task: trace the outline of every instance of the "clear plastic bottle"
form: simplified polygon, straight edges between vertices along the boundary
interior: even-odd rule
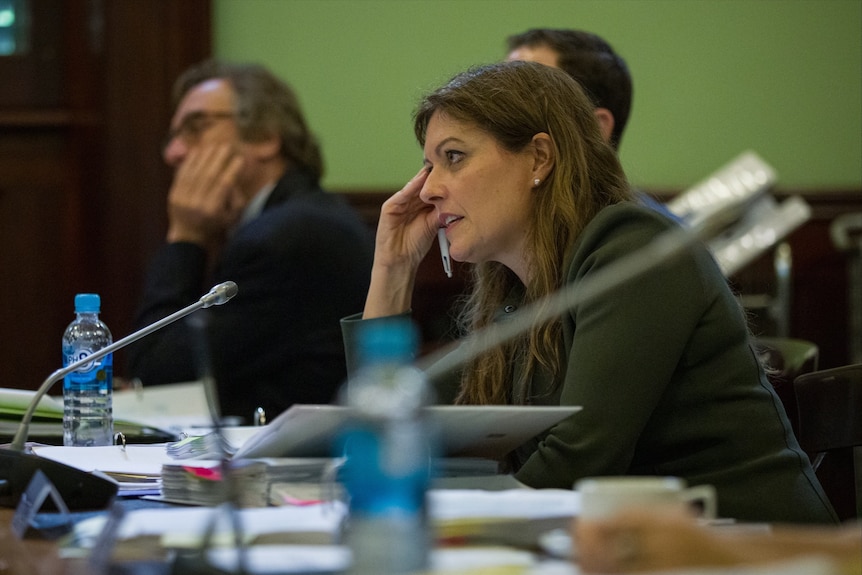
[[[436,450],[436,435],[424,414],[423,407],[431,402],[430,390],[423,373],[411,365],[418,339],[414,326],[407,319],[369,322],[360,334],[359,347],[361,366],[342,392],[342,402],[353,409],[352,417],[341,438],[339,455],[346,458],[339,477],[349,498],[349,516],[344,538],[352,553],[351,575],[383,575],[417,573],[426,570],[432,541],[427,514],[426,495],[432,474],[432,463]]]
[[[112,391],[112,378],[113,354],[109,354],[64,377],[63,390],[64,408],[63,425],[65,446],[100,446],[113,444]],[[75,298],[76,319],[67,327],[62,339],[63,366],[67,366],[88,356],[112,343],[112,335],[106,324],[99,319],[100,297],[96,294],[77,294]]]

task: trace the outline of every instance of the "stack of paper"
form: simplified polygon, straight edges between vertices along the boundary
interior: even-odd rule
[[[167,452],[170,457],[181,460],[186,459],[217,459],[233,453],[234,449],[216,433],[210,432],[203,435],[198,435],[188,436],[181,440],[168,443],[166,447]]]
[[[572,519],[580,513],[580,493],[571,490],[522,488],[496,491],[489,491],[478,489],[459,489],[431,490],[428,495],[429,513],[433,519],[439,543],[460,544],[503,543],[517,547],[536,548],[539,544],[539,538],[544,534],[556,529],[568,530]]]
[[[162,465],[171,461],[162,445],[143,445],[79,447],[32,445],[35,454],[84,471],[99,473],[119,483],[119,495],[147,495],[160,493],[160,481]]]
[[[233,456],[243,443],[263,430],[263,427],[253,426],[225,426],[214,432],[211,427],[198,427],[182,429],[181,434],[185,438],[178,441],[168,443],[167,448],[168,454],[175,459],[221,459],[226,456]]]
[[[332,460],[325,458],[266,458],[251,460],[235,460],[224,463],[233,474],[236,499],[242,507],[253,507],[271,505],[307,505],[319,502],[327,496],[338,496],[336,484],[327,475]],[[224,501],[227,496],[229,487],[224,480],[221,463],[217,461],[187,460],[164,464],[162,468],[162,498],[171,502],[200,505],[213,505]]]
[[[259,460],[267,463],[267,473],[270,490],[269,495],[269,504],[274,505],[308,505],[318,503],[324,500],[334,500],[342,498],[341,486],[336,482],[335,474],[337,469],[335,460],[328,458],[263,458]]]
[[[213,506],[233,499],[240,507],[262,507],[268,505],[269,482],[267,476],[267,464],[261,461],[243,460],[230,462],[210,461],[201,461],[165,464],[162,468],[162,498],[167,501],[188,504]],[[225,480],[225,473],[229,474],[229,482]],[[230,489],[234,489],[234,495],[230,494]]]

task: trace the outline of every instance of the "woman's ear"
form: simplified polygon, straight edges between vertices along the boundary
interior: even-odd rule
[[[534,180],[544,181],[551,171],[555,162],[555,148],[552,140],[547,133],[542,132],[533,136],[532,142],[534,157],[534,161],[532,179]]]

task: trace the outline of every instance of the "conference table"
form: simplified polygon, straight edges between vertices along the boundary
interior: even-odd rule
[[[527,489],[504,476],[487,477],[488,467],[483,465],[475,484],[464,484],[464,478],[449,478],[434,490],[436,502],[444,501],[444,508],[461,510],[466,506],[460,501],[450,502],[450,498],[465,490],[485,493],[490,498],[513,488],[519,490],[503,504],[493,499],[485,508],[498,509],[518,507],[522,510],[503,521],[494,520],[494,533],[483,532],[483,549],[491,545],[496,558],[509,557],[516,561],[534,563],[535,542],[542,533],[555,529],[567,529],[575,512],[571,506],[571,491],[565,490],[555,494]],[[110,556],[102,558],[97,567],[111,566],[110,572],[118,572],[115,559],[119,558],[123,573],[152,575],[170,572],[169,558],[175,548],[163,544],[165,536],[155,537],[158,522],[181,531],[188,514],[207,507],[172,504],[150,498],[118,497],[111,508],[95,512],[72,511],[71,518],[76,527],[88,525],[120,508],[123,515],[118,521],[118,533],[142,529],[144,536],[118,535]],[[30,528],[22,539],[11,528],[15,509],[0,507],[0,575],[95,573],[87,550],[70,548],[68,535],[58,537],[56,531]],[[185,426],[203,425],[209,418],[202,383],[193,382],[157,389],[114,393],[115,417],[135,416],[157,425],[182,421]],[[80,448],[71,450],[87,454],[80,462],[60,461],[76,467],[81,463],[106,471],[110,468],[98,465],[101,449],[118,452],[119,448]],[[467,551],[470,545],[462,545],[463,533],[459,531],[459,544],[433,550],[436,558],[443,555],[450,566],[461,559],[451,559],[451,552]],[[324,552],[343,553],[346,549],[334,543],[335,533],[331,529],[316,541]],[[155,444],[130,445],[123,458],[164,449]],[[293,505],[297,512],[313,511],[313,506],[305,508],[301,501],[299,506],[292,504],[266,508],[273,513],[290,512]],[[527,507],[539,505],[553,509],[550,517],[535,517]],[[260,528],[262,509],[243,509],[239,512],[258,513],[249,523],[250,528]],[[58,514],[42,510],[34,517],[50,524]],[[279,518],[282,523],[305,522],[291,514],[287,519]],[[39,454],[45,457],[54,446],[41,447]],[[274,535],[262,534],[263,543],[271,542]],[[266,427],[280,430],[277,418]],[[302,428],[316,428],[304,419]],[[527,535],[532,539],[529,545],[521,544]],[[480,523],[471,518],[468,524],[474,527]],[[568,560],[557,560],[565,566],[572,565]],[[469,417],[471,425],[482,418]],[[471,465],[468,473],[477,474],[476,469]],[[470,497],[483,502],[484,497]],[[149,522],[141,528],[139,521]]]
[[[119,496],[109,509],[73,512],[68,516],[41,509],[22,539],[13,528],[16,509],[0,507],[0,575],[60,575],[121,573],[127,575],[179,575],[191,571],[179,569],[177,558],[200,550],[200,514],[206,517],[225,512],[225,506],[214,507],[179,505],[152,497]],[[579,575],[577,563],[565,556],[565,540],[572,521],[579,511],[578,493],[567,490],[535,490],[507,481],[507,476],[454,477],[438,482],[429,493],[429,508],[437,543],[432,553],[432,568],[425,574],[444,573],[448,575]],[[239,509],[248,540],[246,551],[254,558],[256,551],[272,552],[280,572],[268,568],[248,570],[252,573],[344,573],[346,548],[338,544],[340,531],[327,522],[327,508],[343,502],[337,498],[321,496],[317,502],[314,497],[295,497],[291,503]],[[297,553],[298,545],[339,568],[297,570],[289,564]],[[70,518],[75,527],[72,533],[61,534],[62,520]],[[215,547],[219,552],[236,550],[222,538]],[[309,522],[324,526],[309,537],[306,528]],[[277,533],[263,530],[261,525],[278,523]],[[157,445],[139,446],[145,453],[161,448]],[[198,524],[189,529],[189,516],[197,515]],[[86,448],[89,461],[100,448]],[[138,449],[130,446],[124,458]],[[199,554],[192,562],[201,564]],[[178,536],[187,540],[177,545]],[[89,537],[89,546],[80,542]],[[735,574],[748,572],[737,568]]]
[[[58,539],[43,538],[38,530],[30,530],[22,540],[17,537],[11,526],[15,509],[0,508],[0,574],[17,575],[55,574],[60,575],[115,573],[130,575],[155,575],[179,573],[175,553],[162,547],[157,538],[145,536],[115,543],[107,562],[91,563],[91,551],[71,550]],[[526,522],[520,528],[510,524],[499,542],[485,541],[480,548],[485,558],[479,561],[469,546],[458,544],[446,551],[447,557],[438,556],[436,563],[444,566],[439,572],[448,574],[493,573],[543,575],[574,575],[578,573],[576,566],[565,560],[557,558],[540,559],[535,550],[519,549],[508,545],[503,539],[519,536],[528,537],[531,530],[534,534],[554,528],[564,527],[569,521],[550,520]],[[320,541],[321,552],[334,554],[337,564],[346,551],[343,547]],[[283,573],[326,574],[342,573],[343,569],[303,571],[286,568]],[[284,563],[295,552],[289,545],[278,548]],[[100,513],[73,513],[77,520],[84,516],[96,517]],[[245,549],[252,558],[256,546],[252,544]],[[133,502],[131,508],[154,509]],[[273,573],[265,567],[260,571],[252,568],[251,572]],[[309,544],[296,546],[307,554]],[[167,511],[171,506],[165,505],[156,508]],[[192,563],[200,567],[200,560],[196,557]],[[187,550],[187,554],[194,555],[193,550]],[[429,575],[437,571],[428,570]]]
[[[45,509],[38,513],[22,539],[13,528],[16,509],[0,508],[0,575],[86,574],[163,575],[201,574],[203,530],[217,516],[223,523],[213,536],[206,557],[221,570],[210,573],[232,573],[229,567],[236,559],[236,547],[231,526],[240,525],[249,567],[246,573],[329,575],[345,573],[350,560],[347,549],[338,543],[346,508],[340,498],[296,501],[291,504],[251,507],[178,505],[153,497],[118,496],[107,510],[74,511],[68,515]],[[495,483],[496,477],[480,477],[487,489],[466,483],[436,484],[428,493],[429,515],[437,544],[431,553],[431,568],[423,575],[580,575],[577,563],[566,556],[564,540],[580,506],[579,493],[568,490],[538,490]],[[773,569],[762,566],[698,571],[698,575],[779,575],[835,575],[831,566],[807,560],[776,564]],[[730,523],[720,529],[742,529],[746,533],[769,531],[767,525]],[[64,519],[71,519],[75,529],[59,533]],[[178,558],[191,557],[191,563],[179,563]],[[179,568],[194,565],[196,570]]]

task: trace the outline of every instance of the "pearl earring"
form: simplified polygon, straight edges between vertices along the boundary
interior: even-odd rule
[[[534,186],[534,187],[538,187],[540,185],[541,181],[541,180],[537,178],[533,180]]]

